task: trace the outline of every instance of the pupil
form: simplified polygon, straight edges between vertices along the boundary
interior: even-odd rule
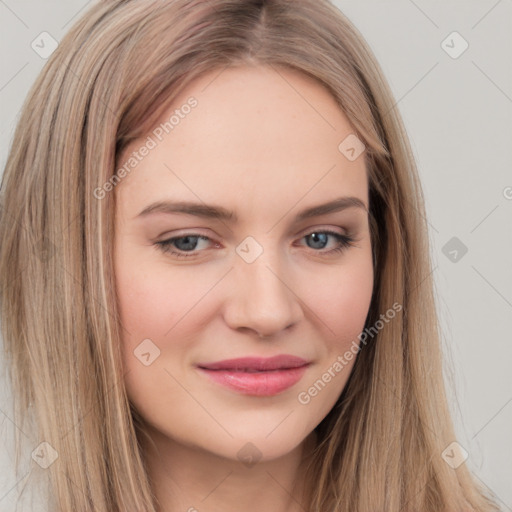
[[[315,248],[323,248],[326,244],[328,235],[325,233],[311,233],[309,236],[313,239],[314,243],[317,243],[320,239],[320,247],[318,246],[313,247]]]
[[[194,249],[197,243],[197,238],[199,237],[189,236],[185,236],[175,240],[175,244],[179,247],[177,248],[185,251]],[[185,241],[185,244],[181,243],[181,241]]]

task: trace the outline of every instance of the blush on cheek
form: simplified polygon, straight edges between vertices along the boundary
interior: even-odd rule
[[[210,320],[216,309],[211,307],[213,295],[207,295],[211,287],[210,280],[189,271],[171,272],[166,267],[161,271],[150,272],[139,265],[137,270],[119,275],[119,295],[122,332],[123,359],[128,370],[133,369],[133,379],[145,378],[145,370],[167,369],[173,373],[172,367],[185,366],[201,337],[197,335]],[[148,367],[143,367],[140,361],[135,357],[134,352],[141,343],[147,339],[154,343],[160,352],[157,359]],[[170,385],[167,380],[172,380],[166,373],[166,385]]]
[[[358,267],[347,267],[337,274],[335,278],[326,279],[322,282],[316,281],[313,293],[309,287],[310,292],[306,295],[307,299],[306,304],[312,309],[326,333],[326,339],[330,339],[334,336],[338,339],[355,339],[364,327],[371,300],[373,288],[373,280],[372,269],[368,270],[365,264]]]
[[[189,279],[179,278],[168,279],[157,273],[153,274],[149,273],[133,273],[122,288],[120,287],[120,300],[123,319],[134,327],[139,332],[145,327],[149,327],[161,336],[171,329],[178,319],[184,316],[197,302],[205,292],[201,290],[194,290]]]

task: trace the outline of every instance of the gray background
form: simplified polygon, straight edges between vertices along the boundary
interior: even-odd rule
[[[447,1],[439,2],[420,0],[339,0],[334,3],[345,13],[362,33],[375,53],[391,86],[408,131],[419,168],[426,198],[439,313],[441,318],[446,365],[446,379],[459,442],[469,453],[467,463],[480,480],[496,494],[504,510],[512,512],[512,379],[510,369],[512,358],[512,338],[509,331],[512,315],[512,0]],[[45,30],[58,41],[89,3],[83,0],[54,1],[0,0],[1,56],[0,101],[1,109],[0,138],[0,169],[4,167],[8,149],[23,100],[45,62],[30,45]],[[15,499],[25,480],[16,481],[12,471],[12,453],[10,437],[15,427],[11,420],[11,401],[4,391],[0,404],[0,430],[4,447],[0,456],[0,511],[13,511]],[[444,49],[458,54],[464,41],[448,35],[456,30],[469,45],[465,52],[453,59]]]

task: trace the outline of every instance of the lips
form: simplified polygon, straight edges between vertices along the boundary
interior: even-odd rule
[[[225,360],[217,362],[197,365],[201,368],[211,370],[226,370],[252,372],[278,370],[294,368],[298,368],[307,364],[307,360],[291,355],[280,355],[269,358],[264,358],[250,357]]]
[[[310,363],[302,358],[290,355],[280,355],[269,358],[248,357],[226,360],[210,363],[197,364],[199,370],[213,381],[241,394],[256,396],[272,396],[278,394],[291,387],[301,379]]]

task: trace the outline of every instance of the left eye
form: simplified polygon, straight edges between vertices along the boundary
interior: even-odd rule
[[[156,242],[155,244],[162,252],[171,254],[179,258],[193,257],[200,251],[196,251],[199,241],[209,242],[210,238],[200,235],[191,233],[178,237],[174,237],[167,240]],[[323,254],[328,254],[340,252],[354,245],[355,238],[332,231],[325,230],[319,231],[313,231],[303,236],[301,239],[308,239],[313,240],[313,244],[318,245],[312,249],[323,249],[327,243],[330,236],[337,241],[337,246],[332,249],[325,251],[314,251]],[[178,251],[174,250],[173,248],[178,249]]]

